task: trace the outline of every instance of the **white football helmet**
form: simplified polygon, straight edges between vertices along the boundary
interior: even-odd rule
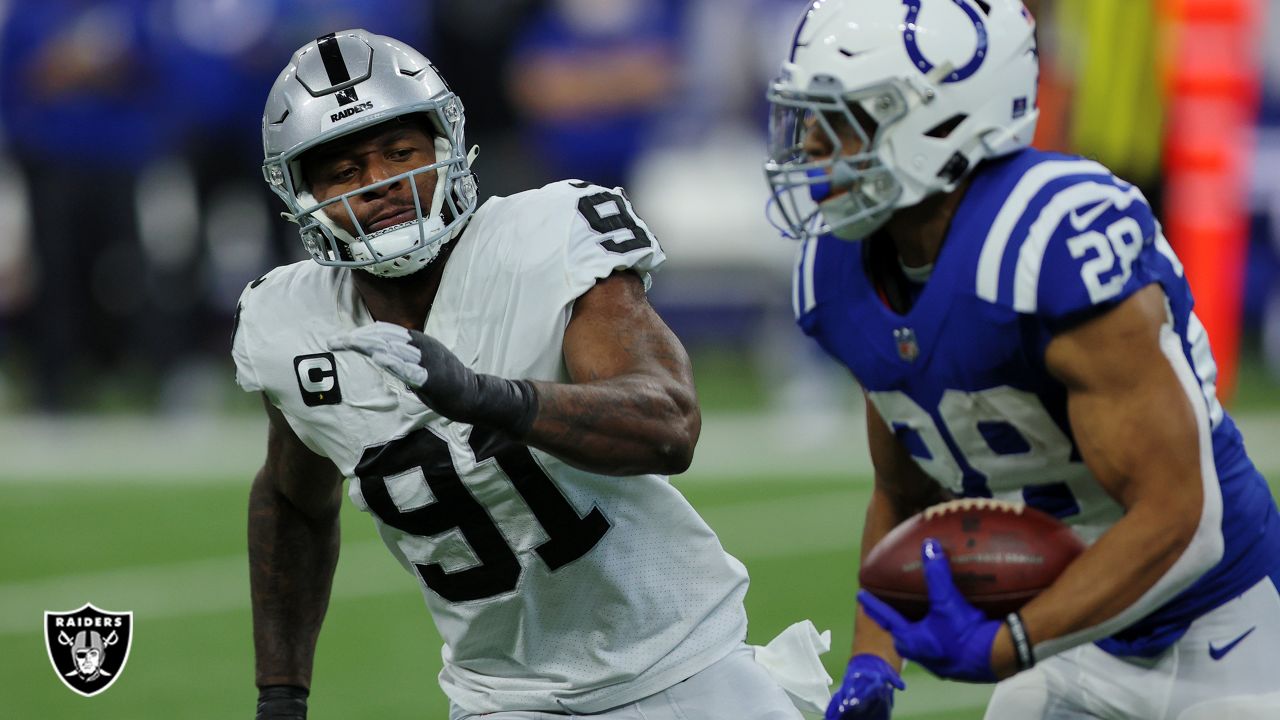
[[[850,241],[865,238],[884,224],[897,209],[913,206],[932,194],[951,191],[981,161],[1029,147],[1038,118],[1037,83],[1039,70],[1034,20],[1020,0],[815,0],[802,17],[780,75],[767,92],[772,107],[769,156],[764,170],[772,192],[768,213],[771,222],[790,238],[807,238],[829,233]],[[821,129],[834,147],[830,156],[810,157],[802,150],[806,134]],[[848,122],[861,146],[843,149],[836,128]]]
[[[322,265],[362,268],[381,277],[403,276],[427,266],[444,244],[459,234],[477,206],[477,190],[468,155],[465,150],[463,105],[426,57],[395,39],[359,30],[347,30],[318,38],[299,49],[274,83],[263,115],[264,178],[290,210],[283,216],[299,225],[304,247]],[[436,162],[318,203],[312,195],[300,171],[300,157],[308,150],[348,134],[413,113],[424,114],[435,137]],[[412,189],[417,219],[367,234],[353,213],[349,198],[400,181],[406,181]],[[432,198],[420,198],[413,177],[423,172],[437,172],[436,188]],[[342,203],[357,233],[353,236],[326,215],[323,208]]]

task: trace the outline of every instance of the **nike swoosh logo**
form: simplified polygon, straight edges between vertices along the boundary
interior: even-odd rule
[[[1210,657],[1215,661],[1219,660],[1226,655],[1253,632],[1257,628],[1255,626],[1246,631],[1241,635],[1224,646],[1216,647],[1210,642],[1209,649]]]
[[[1112,207],[1114,201],[1107,199],[1100,202],[1086,212],[1082,214],[1079,207],[1071,211],[1070,217],[1070,221],[1073,228],[1078,232],[1082,232],[1088,229],[1098,217]]]

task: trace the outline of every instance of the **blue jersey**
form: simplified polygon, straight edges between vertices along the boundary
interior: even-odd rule
[[[1056,333],[1115,305],[1149,284],[1159,283],[1168,299],[1172,333],[1166,340],[1166,353],[1198,408],[1212,464],[1204,463],[1208,513],[1220,503],[1222,559],[1181,593],[1098,645],[1117,655],[1155,655],[1176,641],[1193,619],[1241,593],[1267,575],[1279,578],[1280,524],[1270,490],[1246,454],[1240,433],[1215,396],[1216,367],[1181,266],[1141,193],[1097,163],[1074,157],[1027,150],[980,166],[957,210],[931,275],[908,312],[898,315],[882,301],[864,266],[863,246],[827,236],[806,242],[796,269],[793,300],[800,327],[853,373],[895,436],[928,474],[957,495],[1020,501],[1055,515],[1091,543],[1122,515],[1123,509],[1103,491],[1082,460],[1067,415],[1065,387],[1045,368],[1044,351]]]

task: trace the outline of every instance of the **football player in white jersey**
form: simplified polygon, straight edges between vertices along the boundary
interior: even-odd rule
[[[353,503],[371,514],[388,549],[416,580],[445,642],[440,684],[451,701],[451,719],[519,720],[588,714],[617,720],[647,718],[793,719],[800,714],[745,644],[747,572],[664,476],[688,468],[702,422],[686,353],[645,299],[650,273],[664,261],[663,252],[622,191],[571,180],[479,204],[463,133],[463,106],[424,56],[392,39],[355,29],[319,38],[298,49],[270,92],[263,120],[266,181],[286,204],[313,259],[272,270],[243,291],[233,345],[239,385],[263,394],[269,423],[267,458],[251,490],[249,545],[259,718],[305,718],[315,646],[328,600],[339,544],[338,513],[344,477]]]
[[[1280,717],[1280,676],[1273,658],[1280,641],[1280,519],[1268,485],[1249,460],[1240,433],[1215,396],[1216,369],[1204,327],[1196,317],[1185,272],[1141,193],[1094,161],[1034,150],[1038,58],[1032,17],[1019,0],[815,0],[802,18],[769,99],[773,107],[771,156],[765,168],[784,232],[803,241],[792,298],[800,327],[854,374],[867,395],[868,434],[876,478],[863,532],[863,554],[906,517],[947,497],[992,497],[1026,503],[1058,516],[1091,545],[1056,581],[1017,613],[988,619],[954,589],[944,551],[932,540],[921,549],[932,609],[922,621],[910,622],[876,597],[860,593],[852,659],[827,711],[827,720],[888,719],[904,657],[947,679],[998,683],[987,712],[988,720],[1123,718],[1167,720]]]

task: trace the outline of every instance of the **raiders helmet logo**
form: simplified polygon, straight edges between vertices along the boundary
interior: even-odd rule
[[[104,691],[117,681],[125,666],[131,648],[132,612],[108,612],[87,603],[79,609],[67,612],[44,612],[46,649],[55,672],[63,683],[71,690],[85,697],[92,697]]]

